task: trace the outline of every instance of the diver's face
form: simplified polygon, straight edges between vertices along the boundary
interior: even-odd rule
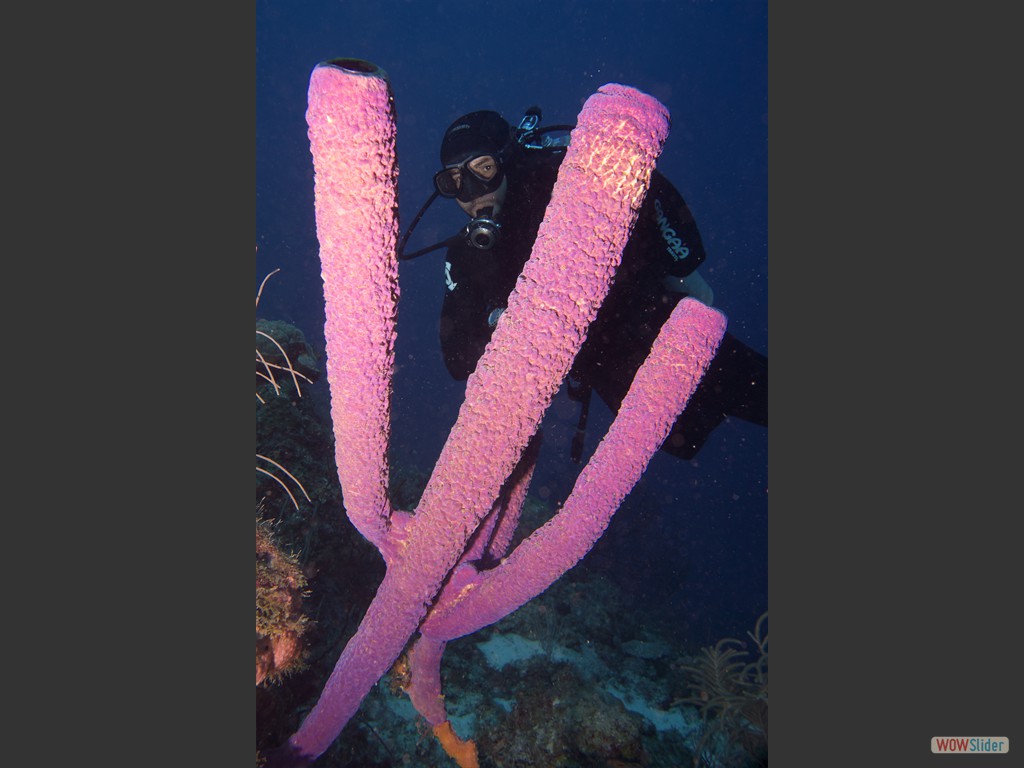
[[[507,192],[507,175],[496,190],[473,199],[467,202],[457,200],[458,205],[472,218],[476,218],[481,210],[489,207],[492,208],[492,216],[497,216],[500,211],[505,199]]]

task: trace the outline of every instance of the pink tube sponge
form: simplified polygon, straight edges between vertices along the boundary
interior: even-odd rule
[[[398,292],[396,246],[397,239],[395,129],[391,89],[385,72],[370,63],[353,59],[341,59],[317,65],[310,78],[306,118],[315,174],[314,184],[317,236],[319,241],[326,315],[327,376],[331,395],[331,413],[335,435],[335,456],[348,517],[363,536],[380,547],[389,515],[387,449],[390,433],[390,405]]]
[[[448,748],[472,749],[456,738],[445,718],[438,667],[445,640],[496,620],[544,589],[590,548],[657,448],[713,354],[725,318],[684,301],[639,374],[609,434],[581,476],[563,514],[537,534],[489,578],[468,562],[484,550],[469,543],[505,486],[511,503],[519,505],[535,456],[524,453],[554,395],[564,379],[611,284],[670,126],[666,108],[653,98],[625,85],[607,84],[588,99],[578,119],[532,251],[487,348],[467,382],[465,400],[413,516],[389,507],[387,459],[397,299],[395,130],[391,94],[384,73],[369,63],[348,59],[320,64],[311,75],[307,116],[315,173],[315,202],[326,311],[327,365],[339,476],[350,520],[386,556],[387,572],[362,622],[344,649],[320,697],[295,734],[274,757],[274,765],[306,765],[325,751],[418,630],[422,635],[413,655],[413,699]],[[503,549],[512,532],[491,520],[492,545]],[[697,336],[686,339],[691,321]]]

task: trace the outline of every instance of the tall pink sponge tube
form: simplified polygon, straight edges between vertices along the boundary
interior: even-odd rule
[[[338,59],[319,64],[312,72],[308,92],[307,124],[313,162],[316,223],[324,288],[327,365],[335,439],[335,456],[347,514],[362,535],[381,548],[391,511],[388,499],[387,449],[390,435],[390,411],[398,291],[396,190],[397,176],[393,98],[387,74],[373,64],[357,59]]]

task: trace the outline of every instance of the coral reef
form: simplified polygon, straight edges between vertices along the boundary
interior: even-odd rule
[[[304,486],[293,473],[270,455],[282,456],[280,451],[262,452],[260,434],[261,406],[276,402],[277,406],[271,406],[266,410],[271,413],[294,404],[294,399],[302,396],[300,380],[311,384],[319,375],[315,356],[300,330],[287,323],[256,319],[256,330],[257,465],[258,503],[264,505],[279,492],[286,494],[293,507],[298,511],[299,505],[293,488],[300,492],[306,501],[312,501]],[[264,277],[256,296],[256,310],[268,280],[280,270],[275,270]],[[276,430],[276,434],[287,434],[282,430]],[[261,479],[265,482],[262,489],[259,484]]]
[[[320,376],[317,356],[300,329],[289,323],[278,320],[256,319],[257,377],[257,392],[266,398],[270,389],[275,389],[274,394],[280,394],[279,386],[291,386],[301,393],[293,378],[293,373],[300,381],[301,385],[314,383]]]
[[[755,648],[748,650],[745,642],[735,638],[724,638],[713,646],[703,648],[696,662],[681,667],[692,676],[690,684],[692,694],[679,701],[697,705],[701,713],[703,730],[693,763],[699,766],[699,758],[709,751],[726,752],[726,758],[716,760],[715,765],[767,765],[768,737],[768,658],[767,611],[758,620],[752,633],[748,634]],[[744,754],[729,749],[729,745],[739,747]]]
[[[627,710],[622,701],[605,691],[592,685],[570,664],[540,657],[528,665],[523,673],[526,678],[544,681],[543,685],[525,687],[510,711],[481,733],[480,742],[484,768],[570,768],[621,766],[645,766],[650,764],[641,740],[643,718]]]
[[[298,725],[300,703],[321,687],[333,661],[331,653],[354,632],[355,618],[364,611],[383,572],[378,554],[347,524],[334,461],[334,438],[322,392],[317,392],[323,353],[314,350],[298,327],[280,320],[257,319],[257,373],[256,456],[271,457],[292,476],[301,480],[306,497],[289,477],[272,465],[257,461],[278,477],[256,471],[257,531],[257,578],[259,582],[261,532],[273,531],[273,543],[297,569],[303,584],[303,614],[317,619],[304,622],[301,643],[304,650],[301,666],[291,668],[285,679],[276,678],[257,687],[257,753],[282,740]],[[257,636],[258,670],[261,647],[266,660],[270,642]],[[257,594],[257,620],[260,624],[260,598]],[[293,491],[291,498],[282,481]]]
[[[299,508],[294,495],[280,474],[291,480],[309,501],[305,489],[290,471],[260,451],[258,406],[257,415],[257,462],[257,483],[256,554],[256,686],[266,682],[276,682],[302,668],[305,651],[304,639],[310,623],[302,608],[307,584],[296,557],[285,552],[274,538],[273,524],[261,514],[276,488],[259,488],[260,480],[271,482],[284,489],[295,508]],[[257,403],[263,405],[284,393],[278,379],[283,373],[286,387],[293,385],[295,397],[300,395],[299,378],[312,383],[317,373],[311,351],[298,329],[283,323],[273,323],[256,319]],[[263,288],[274,271],[264,278],[256,297],[257,310]],[[299,367],[294,366],[292,360],[299,361]]]
[[[278,681],[286,674],[293,673],[303,667],[304,639],[309,621],[303,612],[302,604],[307,584],[294,555],[286,554],[274,541],[270,524],[257,517],[256,534],[256,684]]]

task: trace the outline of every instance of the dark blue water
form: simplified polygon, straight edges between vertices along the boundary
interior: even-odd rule
[[[441,135],[452,119],[472,110],[495,109],[515,123],[530,104],[543,107],[545,124],[573,122],[585,100],[603,84],[616,81],[651,93],[671,110],[673,128],[658,166],[683,194],[698,222],[708,256],[701,271],[715,290],[715,305],[727,315],[732,333],[767,355],[767,2],[610,1],[477,3],[463,2],[276,2],[257,0],[257,230],[256,285],[271,269],[282,268],[263,293],[260,316],[293,322],[322,351],[323,310],[313,206],[313,176],[304,116],[309,73],[322,60],[339,57],[365,58],[388,71],[397,105],[400,216],[403,229],[431,192]],[[719,427],[693,462],[659,454],[585,564],[612,578],[637,603],[658,612],[680,639],[703,644],[727,635],[743,636],[767,607],[767,429],[733,419]],[[443,250],[401,265],[393,440],[397,460],[428,473],[462,403],[464,384],[451,381],[443,365],[436,331],[443,291]],[[569,461],[569,445],[579,410],[561,393],[545,423],[545,441],[533,493],[553,503],[567,496],[579,467]],[[452,202],[437,201],[418,228],[409,249],[426,245],[454,233],[465,218]],[[611,417],[595,398],[588,432],[591,450]],[[314,395],[326,399],[326,381]]]

